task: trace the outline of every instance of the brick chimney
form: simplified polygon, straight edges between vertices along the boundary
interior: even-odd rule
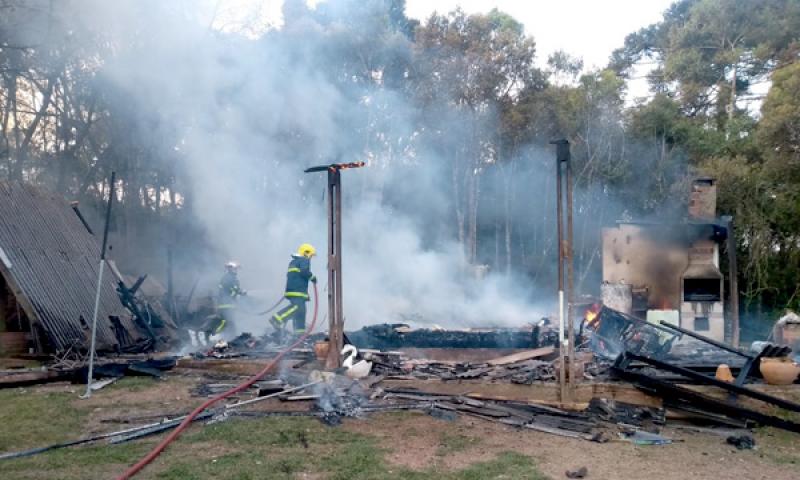
[[[689,204],[689,218],[692,220],[713,220],[716,216],[716,180],[708,177],[702,177],[694,180],[692,186]]]

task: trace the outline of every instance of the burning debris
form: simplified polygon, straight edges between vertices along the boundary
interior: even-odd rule
[[[604,306],[598,306],[587,311],[585,317],[587,330],[590,334],[588,340],[590,349],[597,354],[609,359],[615,358],[624,351],[647,352],[656,357],[662,357],[670,351],[677,337],[676,333],[660,325],[647,322]]]

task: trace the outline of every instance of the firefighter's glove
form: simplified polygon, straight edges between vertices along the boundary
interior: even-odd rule
[[[315,284],[317,283],[317,279],[316,276],[312,276],[310,280],[311,282]]]

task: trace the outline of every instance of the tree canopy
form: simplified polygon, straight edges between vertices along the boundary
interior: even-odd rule
[[[302,0],[286,0],[283,9],[284,24],[253,34],[216,27],[214,13],[179,2],[74,0],[0,0],[0,177],[42,184],[89,205],[100,205],[108,193],[104,181],[114,169],[119,174],[121,215],[113,227],[133,251],[176,242],[204,251],[223,247],[196,218],[210,207],[202,193],[205,184],[222,188],[235,203],[240,189],[256,193],[265,201],[311,203],[320,199],[303,177],[285,176],[308,165],[343,158],[364,158],[384,176],[364,188],[382,206],[425,220],[420,241],[426,246],[454,240],[470,264],[488,264],[494,271],[515,272],[543,285],[552,273],[555,255],[553,161],[548,141],[563,137],[571,141],[576,175],[576,260],[581,289],[591,293],[599,283],[600,227],[621,218],[681,214],[687,197],[687,179],[701,172],[719,178],[720,213],[734,215],[741,265],[740,284],[750,312],[800,306],[800,33],[800,1],[678,0],[655,23],[630,34],[610,58],[608,68],[586,71],[580,58],[554,51],[542,68],[533,33],[504,11],[470,14],[458,9],[419,21],[406,17],[404,0],[329,0],[310,7]],[[626,94],[632,72],[644,64],[652,66],[649,97],[634,103]],[[286,182],[299,185],[297,197],[287,200]],[[752,98],[758,85],[769,85],[765,98]],[[256,220],[270,225],[269,212]],[[388,176],[397,169],[407,177]]]

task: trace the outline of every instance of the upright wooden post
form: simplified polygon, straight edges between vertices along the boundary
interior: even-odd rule
[[[730,310],[729,314],[731,322],[731,343],[734,347],[738,347],[740,342],[739,294],[738,289],[737,247],[736,240],[734,233],[734,226],[733,217],[728,216],[723,218],[725,219],[728,232],[727,245],[729,273],[729,301]]]
[[[328,298],[329,338],[330,346],[326,362],[326,368],[333,369],[341,366],[341,351],[343,347],[342,293],[341,288],[342,277],[341,272],[341,180],[340,171],[336,168],[328,168]]]
[[[559,382],[560,386],[560,397],[562,402],[571,401],[571,387],[573,380],[570,375],[568,383],[567,376],[571,362],[574,357],[574,328],[571,310],[573,299],[573,291],[572,234],[572,186],[569,143],[565,138],[550,143],[556,145],[556,172],[558,259],[559,350],[560,368]],[[564,233],[564,195],[563,184],[566,176],[567,186],[567,237],[565,242]],[[568,260],[568,291],[565,299],[564,261]],[[566,175],[562,174],[562,164],[566,164]]]
[[[341,367],[341,352],[344,340],[344,324],[342,283],[342,206],[341,177],[340,173],[342,169],[359,168],[365,166],[365,162],[352,162],[317,166],[306,169],[304,173],[320,172],[327,171],[327,185],[328,201],[327,205],[328,227],[328,291],[329,343],[330,347],[326,359],[326,368],[333,369]]]
[[[573,229],[573,180],[571,162],[571,153],[569,147],[569,143],[565,140],[565,152],[562,152],[564,164],[566,162],[566,208],[567,236],[564,256],[567,262],[567,301],[566,305],[567,339],[568,346],[567,353],[568,362],[570,366],[568,383],[570,402],[574,397],[574,392],[576,380],[573,375],[575,358],[574,306],[575,298],[574,288]]]

